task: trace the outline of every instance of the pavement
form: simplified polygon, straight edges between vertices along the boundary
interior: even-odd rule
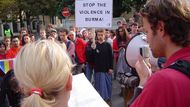
[[[112,80],[112,107],[124,107],[124,101],[123,97],[122,97],[119,95],[121,91],[120,89],[120,85],[116,80]]]

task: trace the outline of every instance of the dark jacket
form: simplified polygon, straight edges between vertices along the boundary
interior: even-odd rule
[[[93,50],[91,46],[92,42],[90,41],[88,41],[86,45],[85,53],[86,57],[86,62],[91,64],[92,65],[93,64],[94,66],[94,61]]]
[[[108,72],[109,69],[113,69],[113,55],[112,48],[110,44],[106,42],[105,42],[101,44],[100,43],[96,43],[96,49],[94,51],[95,69],[95,72]]]
[[[20,93],[18,84],[14,76],[13,70],[10,70],[4,77],[0,87],[0,107],[5,107],[1,104],[5,104],[6,102],[6,94],[8,98],[9,105],[13,107],[20,107],[20,103],[21,95]]]

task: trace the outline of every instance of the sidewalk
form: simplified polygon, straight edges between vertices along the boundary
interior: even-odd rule
[[[112,87],[112,107],[124,107],[124,101],[123,97],[119,96],[119,94],[121,90],[120,89],[120,85],[116,80],[112,80],[112,84],[113,82]]]

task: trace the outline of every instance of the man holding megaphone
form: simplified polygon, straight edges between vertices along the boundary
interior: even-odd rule
[[[189,100],[190,96],[189,89],[190,91],[190,72],[189,68],[190,62],[190,3],[186,0],[148,0],[147,3],[141,12],[143,23],[144,28],[147,34],[147,39],[151,50],[154,57],[166,57],[166,62],[163,69],[152,74],[151,70],[144,58],[140,56],[138,60],[135,65],[135,67],[140,79],[140,85],[136,88],[135,93],[136,97],[139,93],[139,95],[131,105],[131,107],[185,107],[190,106]]]

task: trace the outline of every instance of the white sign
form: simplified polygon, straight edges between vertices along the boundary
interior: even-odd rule
[[[84,74],[79,74],[74,76],[73,75],[72,89],[68,105],[70,106],[68,107],[109,107],[106,102],[105,102],[94,88],[92,85],[87,79]]]
[[[76,0],[75,3],[75,10],[76,26],[79,27],[103,27],[105,28],[112,27],[112,20],[113,4],[113,0]]]

